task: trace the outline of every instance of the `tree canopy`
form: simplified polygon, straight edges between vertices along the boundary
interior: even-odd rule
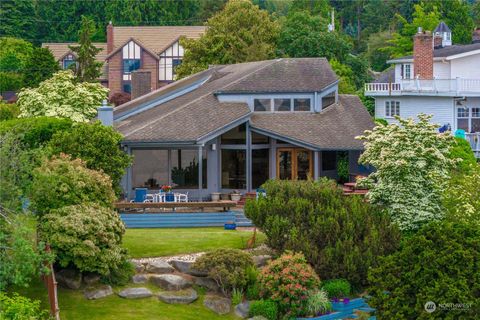
[[[277,22],[273,20],[267,11],[261,9],[247,0],[231,0],[226,5],[224,9],[208,20],[206,24],[208,28],[205,34],[197,40],[189,39],[182,39],[181,43],[186,50],[182,64],[177,68],[177,76],[181,78],[208,68],[212,64],[227,64],[270,59],[274,57],[279,27]]]

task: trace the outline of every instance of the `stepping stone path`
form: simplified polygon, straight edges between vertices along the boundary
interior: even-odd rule
[[[208,308],[216,313],[220,315],[228,314],[230,312],[231,308],[231,300],[227,298],[216,295],[207,294],[205,297],[204,302],[203,301],[204,306]]]
[[[152,297],[152,293],[149,289],[141,287],[139,288],[128,288],[121,291],[118,294],[120,297],[128,299],[134,299]]]
[[[190,288],[189,289],[178,291],[168,291],[162,292],[158,294],[158,298],[162,301],[166,303],[173,304],[188,304],[198,299],[198,295],[196,291],[194,289]]]
[[[103,286],[87,288],[84,293],[85,298],[90,300],[94,300],[106,297],[112,295],[113,293],[111,286],[107,285],[103,285]]]
[[[162,274],[160,275],[154,275],[150,276],[150,282],[158,286],[163,289],[170,291],[174,291],[184,289],[192,286],[192,281],[188,280],[181,276],[172,274]]]
[[[188,274],[190,275],[203,277],[207,276],[207,273],[199,270],[197,270],[192,267],[195,261],[174,260],[172,260],[168,262],[177,270],[182,273]]]
[[[146,266],[146,271],[149,273],[160,274],[164,274],[173,273],[175,270],[168,262],[159,260],[155,260],[157,261],[149,262]]]
[[[136,284],[146,283],[148,281],[149,277],[147,275],[143,274],[137,274],[132,277],[132,282]]]
[[[251,304],[247,301],[244,302],[239,304],[235,306],[234,311],[237,316],[241,318],[247,318],[249,313],[250,305]]]

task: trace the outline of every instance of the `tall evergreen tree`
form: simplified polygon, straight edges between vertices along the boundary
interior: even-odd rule
[[[7,37],[5,36],[29,39],[35,39],[35,27],[33,19],[35,15],[34,4],[33,0],[0,0],[0,37]]]
[[[60,69],[58,63],[52,54],[49,49],[45,48],[34,47],[32,53],[27,61],[25,66],[24,79],[24,85],[30,87],[35,87],[39,85],[43,81],[51,77],[54,73]]]
[[[82,16],[82,25],[78,35],[79,35],[79,46],[69,46],[76,56],[76,63],[74,71],[77,81],[82,82],[93,82],[97,80],[101,73],[102,63],[96,61],[95,57],[102,49],[95,47],[92,43],[92,36],[95,34],[96,30],[94,21],[88,17]]]

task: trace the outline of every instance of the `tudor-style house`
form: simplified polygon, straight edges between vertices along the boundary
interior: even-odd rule
[[[107,27],[107,43],[92,43],[102,50],[97,54],[96,60],[103,63],[102,75],[99,80],[110,89],[110,96],[120,92],[132,93],[132,97],[134,98],[175,81],[175,67],[181,63],[184,53],[183,47],[179,43],[180,36],[195,39],[199,38],[205,32],[205,27],[201,26],[136,26],[132,27],[114,26],[111,22]],[[76,59],[75,54],[68,48],[75,43],[43,43],[42,47],[49,48],[63,69],[68,68]],[[138,75],[138,83],[132,92],[132,77],[136,71]]]
[[[365,95],[375,97],[375,116],[389,121],[395,121],[393,117],[397,114],[403,118],[414,117],[420,113],[424,113],[433,115],[432,121],[440,125],[444,129],[448,128],[454,133],[463,130],[476,156],[480,158],[480,29],[476,30],[471,44],[463,45],[452,44],[452,31],[442,21],[432,33],[419,30],[414,37],[413,55],[398,58],[387,61],[394,66],[385,72],[375,83],[368,83],[365,87]]]
[[[338,94],[338,79],[325,58],[293,58],[213,66],[206,70],[168,85],[117,107],[100,109],[99,118],[114,125],[124,136],[123,148],[135,158],[123,180],[123,188],[127,197],[131,198],[136,187],[146,187],[154,193],[163,185],[170,184],[178,192],[189,192],[189,199],[207,199],[212,192],[230,192],[236,189],[243,193],[253,191],[270,178],[287,179],[316,179],[323,176],[337,178],[337,158],[347,159],[351,176],[368,174],[368,169],[357,163],[364,144],[354,138],[374,126],[372,119],[357,96]]]

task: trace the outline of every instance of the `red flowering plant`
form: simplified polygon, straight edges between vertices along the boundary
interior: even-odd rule
[[[308,314],[307,305],[309,296],[313,291],[318,289],[320,284],[320,280],[313,269],[307,262],[303,254],[299,253],[293,253],[288,251],[279,258],[270,262],[262,271],[259,278],[260,290],[260,296],[264,298],[269,299],[277,303],[280,313],[288,317],[303,316]]]
[[[172,186],[168,185],[163,185],[161,188],[162,191],[167,193],[172,191]]]

